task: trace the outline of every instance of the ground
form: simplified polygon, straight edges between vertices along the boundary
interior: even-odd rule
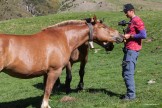
[[[42,16],[42,15],[44,16],[48,14],[62,13],[65,12],[83,12],[102,11],[121,11],[122,9],[123,4],[130,3],[131,3],[135,6],[136,10],[147,10],[151,11],[158,10],[162,10],[162,1],[160,0],[33,0],[13,0],[15,1],[9,0],[1,0],[0,5],[0,20],[6,20],[18,18],[23,17]]]
[[[60,12],[80,12],[91,11],[89,12],[94,11],[121,11],[122,9],[123,4],[130,3],[131,3],[135,6],[136,10],[162,10],[162,1],[158,0],[155,1],[151,0],[117,0],[119,1],[115,0],[82,0],[84,1],[80,0],[62,0],[65,2],[62,2],[62,3],[59,10],[57,11]]]

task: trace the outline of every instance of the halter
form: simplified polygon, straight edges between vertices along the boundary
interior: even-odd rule
[[[89,42],[90,48],[94,49],[92,48],[94,48],[93,41],[93,27],[91,23],[87,23],[88,26],[90,31],[89,34]]]

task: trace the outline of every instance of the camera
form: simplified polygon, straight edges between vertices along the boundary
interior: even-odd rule
[[[118,25],[122,26],[126,26],[128,24],[132,24],[129,22],[125,22],[127,21],[123,20],[119,22],[118,21]]]

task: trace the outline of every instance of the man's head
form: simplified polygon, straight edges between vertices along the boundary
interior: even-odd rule
[[[126,4],[123,6],[123,10],[127,17],[130,18],[134,17],[135,13],[135,10],[133,5],[131,4]]]

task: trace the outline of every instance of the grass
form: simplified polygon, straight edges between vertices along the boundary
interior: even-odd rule
[[[0,3],[1,7],[0,8],[0,20],[6,20],[16,18],[33,16],[33,15],[35,16],[46,15],[50,13],[56,13],[56,12],[59,7],[59,0],[24,0],[26,1],[21,0],[17,0],[11,1],[1,0]]]
[[[95,47],[101,49],[98,53],[94,53],[94,51],[90,50],[88,63],[86,66],[86,72],[84,80],[85,84],[85,87],[83,91],[78,93],[73,91],[69,96],[75,97],[77,100],[73,102],[67,102],[63,103],[59,101],[62,97],[66,95],[65,92],[59,91],[52,94],[50,98],[50,104],[52,108],[103,108],[162,108],[162,70],[161,72],[162,61],[161,56],[162,58],[162,34],[161,36],[162,28],[161,11],[144,11],[136,13],[141,16],[145,23],[147,30],[148,35],[147,39],[143,41],[143,48],[140,52],[140,55],[137,63],[135,79],[136,83],[137,100],[130,102],[124,102],[119,99],[120,95],[125,93],[126,89],[121,75],[121,64],[123,55],[122,50],[123,44],[115,44],[115,48],[110,54],[106,54],[104,50],[99,46],[95,45]],[[100,19],[105,18],[104,23],[112,27],[117,29],[122,33],[122,27],[117,27],[117,22],[124,19],[127,20],[123,13],[119,12],[95,12],[91,13],[77,13],[57,14],[46,16],[37,17],[29,18],[25,18],[13,20],[4,21],[0,22],[0,33],[21,34],[31,34],[39,32],[41,29],[59,22],[70,19],[81,19],[93,16],[95,13]],[[26,79],[19,79],[11,77],[7,75],[2,72],[0,75],[0,108],[39,108],[42,98],[43,91],[42,88],[42,77],[25,80]],[[73,80],[71,84],[71,88],[75,89],[78,83],[79,79],[78,71],[79,69],[79,63],[76,63],[73,67]],[[61,82],[64,83],[65,77],[65,71],[62,72],[61,78]],[[152,79],[157,82],[153,84],[147,84],[147,82]],[[152,41],[148,43],[148,39],[152,39]]]

